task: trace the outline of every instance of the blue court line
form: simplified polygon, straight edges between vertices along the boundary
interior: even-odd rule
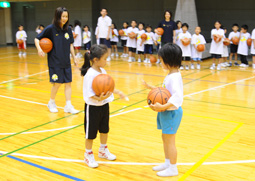
[[[67,178],[70,179],[78,181],[86,181],[66,174],[50,169],[39,165],[25,160],[9,155],[6,157],[13,159],[17,161],[19,161],[26,164],[33,166],[46,171],[62,176]],[[1,153],[0,155],[2,155]]]

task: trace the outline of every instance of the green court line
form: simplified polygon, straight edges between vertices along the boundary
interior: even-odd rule
[[[234,105],[219,103],[217,103],[205,101],[196,100],[188,99],[184,98],[184,100],[192,101],[197,102],[207,103],[212,104],[222,105],[227,106],[240,108],[251,109],[255,109],[255,107],[247,107]]]

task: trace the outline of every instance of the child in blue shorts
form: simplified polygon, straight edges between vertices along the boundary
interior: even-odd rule
[[[159,103],[151,104],[150,107],[153,110],[158,112],[157,119],[157,128],[162,130],[162,137],[164,149],[165,157],[165,163],[154,167],[153,168],[154,171],[158,171],[156,175],[164,177],[169,176],[174,176],[178,175],[177,162],[177,152],[175,144],[175,137],[181,121],[183,113],[181,106],[183,102],[183,86],[182,77],[179,71],[181,65],[182,57],[182,52],[179,46],[175,44],[171,43],[167,43],[159,50],[158,54],[161,60],[162,68],[168,70],[168,74],[165,78],[163,83],[163,87],[167,88],[171,94],[171,96],[166,104],[163,105]],[[155,88],[154,86],[148,85],[145,81],[144,83],[145,87],[149,89]]]

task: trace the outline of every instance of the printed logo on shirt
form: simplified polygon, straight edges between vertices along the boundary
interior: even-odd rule
[[[53,74],[52,77],[53,82],[54,81],[58,80],[58,75],[57,74]]]
[[[244,36],[242,36],[240,41],[242,42],[246,41],[246,37]]]
[[[84,35],[84,39],[88,38],[86,37],[88,36]]]
[[[199,38],[197,38],[196,46],[197,45],[201,43],[201,42]]]
[[[69,37],[69,34],[67,33],[66,32],[64,36],[68,41]]]
[[[19,39],[22,39],[23,35],[24,34],[20,34],[19,37]]]
[[[57,37],[59,34],[56,34]]]
[[[159,37],[157,41],[157,42],[161,42],[161,37]]]

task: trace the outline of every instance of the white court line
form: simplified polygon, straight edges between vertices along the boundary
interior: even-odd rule
[[[10,82],[11,82],[25,78],[29,77],[40,74],[47,72],[49,71],[47,70],[45,71],[44,71],[37,73],[29,75],[23,76],[25,77],[21,77],[14,79],[13,79],[6,81],[0,82],[0,84],[4,84]]]
[[[0,96],[1,97],[9,99],[18,100],[19,101],[31,103],[41,105],[47,106],[47,104],[37,102],[25,100],[23,99],[15,98],[1,95]],[[57,108],[65,109],[63,108],[65,107],[61,107],[57,106]]]
[[[39,133],[48,132],[61,130],[66,129],[72,128],[78,125],[74,125],[74,126],[65,127],[53,129],[45,130],[38,131],[24,132],[20,134],[30,134]],[[135,109],[123,112],[116,114],[110,115],[110,117],[113,117],[124,114],[134,111],[139,110],[137,109],[141,109],[142,108],[138,108],[136,109]],[[10,135],[15,134],[17,133],[0,133],[0,135]]]
[[[18,57],[18,55],[12,55],[14,56],[2,57],[0,59],[10,58],[14,57]]]
[[[13,153],[9,155],[11,155],[24,157],[41,159],[48,160],[60,161],[69,162],[79,162],[83,163],[84,161],[85,160],[73,159],[60,158],[52,157],[47,157],[43,156],[31,155],[17,153]],[[254,163],[255,161],[255,160],[238,160],[234,161],[227,161],[209,162],[205,162],[201,165],[215,165],[228,164],[232,164],[249,163]],[[158,165],[162,163],[148,163],[130,162],[117,162],[113,161],[111,162],[97,161],[98,163],[103,164],[123,165]],[[177,163],[177,165],[193,165],[196,163]],[[0,151],[1,154],[5,154],[9,152],[4,151]]]

